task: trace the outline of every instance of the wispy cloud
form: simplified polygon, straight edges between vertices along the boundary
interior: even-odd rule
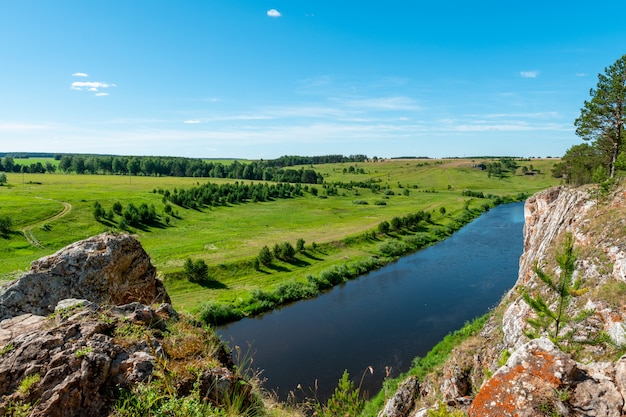
[[[585,77],[588,75],[585,73],[576,73],[576,76],[579,77]]]
[[[520,72],[520,76],[523,78],[537,78],[540,72],[535,70],[531,70],[533,71],[522,71]]]
[[[104,88],[108,88],[115,85],[101,82],[74,82],[71,84],[71,88],[77,90],[81,90],[88,89],[89,91],[93,91],[92,89]]]
[[[281,17],[281,13],[277,10],[275,9],[271,9],[267,11],[267,16],[276,18],[277,17]]]
[[[88,77],[88,74],[87,73],[77,72],[75,73],[73,73],[72,76],[77,77]]]
[[[199,124],[202,122],[199,120],[195,119],[193,120],[185,120],[184,123],[187,124]]]
[[[392,97],[370,98],[346,100],[341,102],[348,107],[357,107],[378,110],[420,110],[421,108],[414,99],[402,96],[394,96]]]
[[[70,87],[72,90],[93,92],[95,96],[108,96],[110,93],[102,91],[101,90],[117,86],[115,84],[103,82],[93,81],[73,81]],[[83,77],[87,77],[87,74],[81,73],[76,73],[72,75]],[[75,75],[77,74],[83,74],[81,75]]]

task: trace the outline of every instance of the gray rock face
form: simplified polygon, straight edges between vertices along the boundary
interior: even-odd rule
[[[203,363],[210,364],[200,375],[181,375],[171,381],[174,386],[179,387],[179,394],[186,395],[194,384],[199,383],[205,390],[208,401],[220,405],[234,389],[249,388],[247,383],[234,375],[228,364],[207,356],[203,350],[207,343],[219,343],[201,328],[187,324],[188,340],[198,345],[198,350],[188,350],[189,357],[181,357],[177,347],[185,342],[179,332],[176,340],[169,340],[167,327],[183,323],[178,321],[170,305],[155,310],[138,302],[126,305],[114,307],[79,306],[50,318],[26,315],[3,321],[3,330],[11,334],[10,341],[0,342],[0,416],[11,415],[10,408],[12,404],[30,404],[29,416],[41,417],[108,416],[121,388],[129,388],[134,384],[160,378],[167,374],[163,364],[176,364],[182,369]],[[34,382],[26,391],[21,384],[27,378],[31,378]]]
[[[445,364],[419,382],[413,396],[403,392],[403,398],[412,398],[413,405],[410,410],[394,415],[404,417],[417,415],[442,400],[449,405],[469,412],[470,416],[522,416],[529,415],[596,416],[626,416],[626,356],[615,362],[604,362],[626,345],[626,302],[623,298],[623,285],[626,281],[626,247],[624,240],[626,225],[626,185],[622,184],[607,195],[600,196],[590,187],[577,188],[555,187],[536,194],[525,203],[524,252],[520,260],[519,276],[515,287],[503,298],[503,302],[478,335],[455,349]],[[572,233],[578,257],[574,279],[581,279],[583,291],[568,304],[566,314],[572,318],[584,311],[591,312],[584,321],[570,320],[561,334],[572,334],[570,349],[577,342],[578,362],[545,339],[529,340],[524,332],[528,327],[527,319],[536,314],[521,297],[524,291],[543,295],[551,306],[556,304],[556,298],[537,277],[534,269],[535,261],[550,275],[558,277],[561,272],[554,261],[565,233]],[[474,397],[471,405],[468,409],[458,398],[468,392],[468,387]],[[609,340],[605,343],[586,343],[595,339]],[[401,404],[393,404],[393,410],[404,410]],[[499,366],[510,355],[506,365]]]
[[[70,245],[54,254],[32,262],[30,270],[17,280],[0,290],[0,320],[24,314],[46,315],[52,313],[58,302],[65,299],[85,299],[99,304],[120,305],[135,301],[147,304],[170,301],[161,282],[156,277],[156,270],[150,262],[150,258],[136,239],[126,234],[118,234],[104,233]]]

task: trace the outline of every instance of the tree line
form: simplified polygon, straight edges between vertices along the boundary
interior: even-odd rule
[[[590,90],[590,99],[584,103],[579,116],[574,122],[576,129],[576,134],[587,142],[576,145],[567,150],[560,163],[556,164],[552,172],[555,177],[562,178],[569,184],[576,185],[603,181],[614,178],[619,170],[626,170],[626,157],[623,150],[623,145],[625,137],[624,126],[626,122],[626,55],[623,55],[598,75],[597,87]]]
[[[349,156],[337,155],[315,156],[311,157],[301,156],[284,156],[271,160],[262,160],[245,163],[237,161],[226,163],[211,161],[206,161],[196,158],[145,156],[85,155],[75,154],[57,154],[54,159],[59,160],[58,170],[65,173],[87,174],[198,177],[239,179],[315,184],[323,182],[323,177],[313,169],[312,165],[326,163],[353,162],[362,162],[368,159],[365,155],[353,155]],[[15,162],[11,155],[6,155],[0,162],[0,172],[54,173],[57,169],[55,165],[50,162],[43,164],[39,162],[27,165],[21,165]],[[312,167],[297,169],[288,168],[297,165],[307,165]]]
[[[164,203],[168,201],[179,206],[186,208],[198,209],[207,206],[211,207],[224,206],[231,204],[238,204],[246,202],[259,202],[280,199],[292,198],[302,196],[305,191],[309,191],[308,186],[302,186],[298,183],[294,184],[288,183],[279,183],[275,184],[261,183],[251,183],[247,184],[242,182],[237,181],[233,183],[217,184],[208,182],[198,186],[186,189],[180,189],[174,188],[172,191],[159,188],[154,191],[162,195]]]
[[[7,155],[3,158],[0,158],[0,172],[21,173],[45,173],[47,172],[52,173],[56,172],[56,166],[49,161],[44,164],[37,162],[29,165],[16,163],[12,156]]]

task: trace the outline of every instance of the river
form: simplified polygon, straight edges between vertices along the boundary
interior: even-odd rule
[[[253,359],[252,367],[261,369],[265,388],[276,393],[283,400],[292,390],[299,396],[326,398],[331,394],[343,372],[347,369],[357,386],[367,368],[371,366],[375,373],[366,372],[361,389],[373,395],[380,390],[387,369],[395,376],[408,370],[414,357],[424,355],[447,334],[463,326],[465,322],[483,314],[496,305],[516,281],[523,247],[523,203],[514,203],[499,206],[485,213],[444,241],[404,257],[396,262],[337,287],[313,299],[298,302],[257,317],[249,318],[221,327],[217,331],[224,341],[241,348],[243,355]]]

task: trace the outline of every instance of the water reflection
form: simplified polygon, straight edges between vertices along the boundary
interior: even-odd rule
[[[246,319],[221,328],[218,332],[224,340],[242,347],[251,346],[255,366],[263,370],[267,389],[276,391],[282,399],[300,384],[308,395],[317,382],[317,398],[324,398],[331,393],[344,370],[348,370],[353,380],[358,380],[368,366],[374,366],[375,374],[366,376],[362,388],[374,394],[380,389],[385,373],[385,367],[391,367],[394,375],[408,370],[414,356],[422,356],[448,333],[459,328],[467,321],[488,311],[516,281],[520,256],[523,249],[523,202],[495,207],[444,241],[404,258],[379,270],[342,285],[314,299],[299,302],[259,317]]]

